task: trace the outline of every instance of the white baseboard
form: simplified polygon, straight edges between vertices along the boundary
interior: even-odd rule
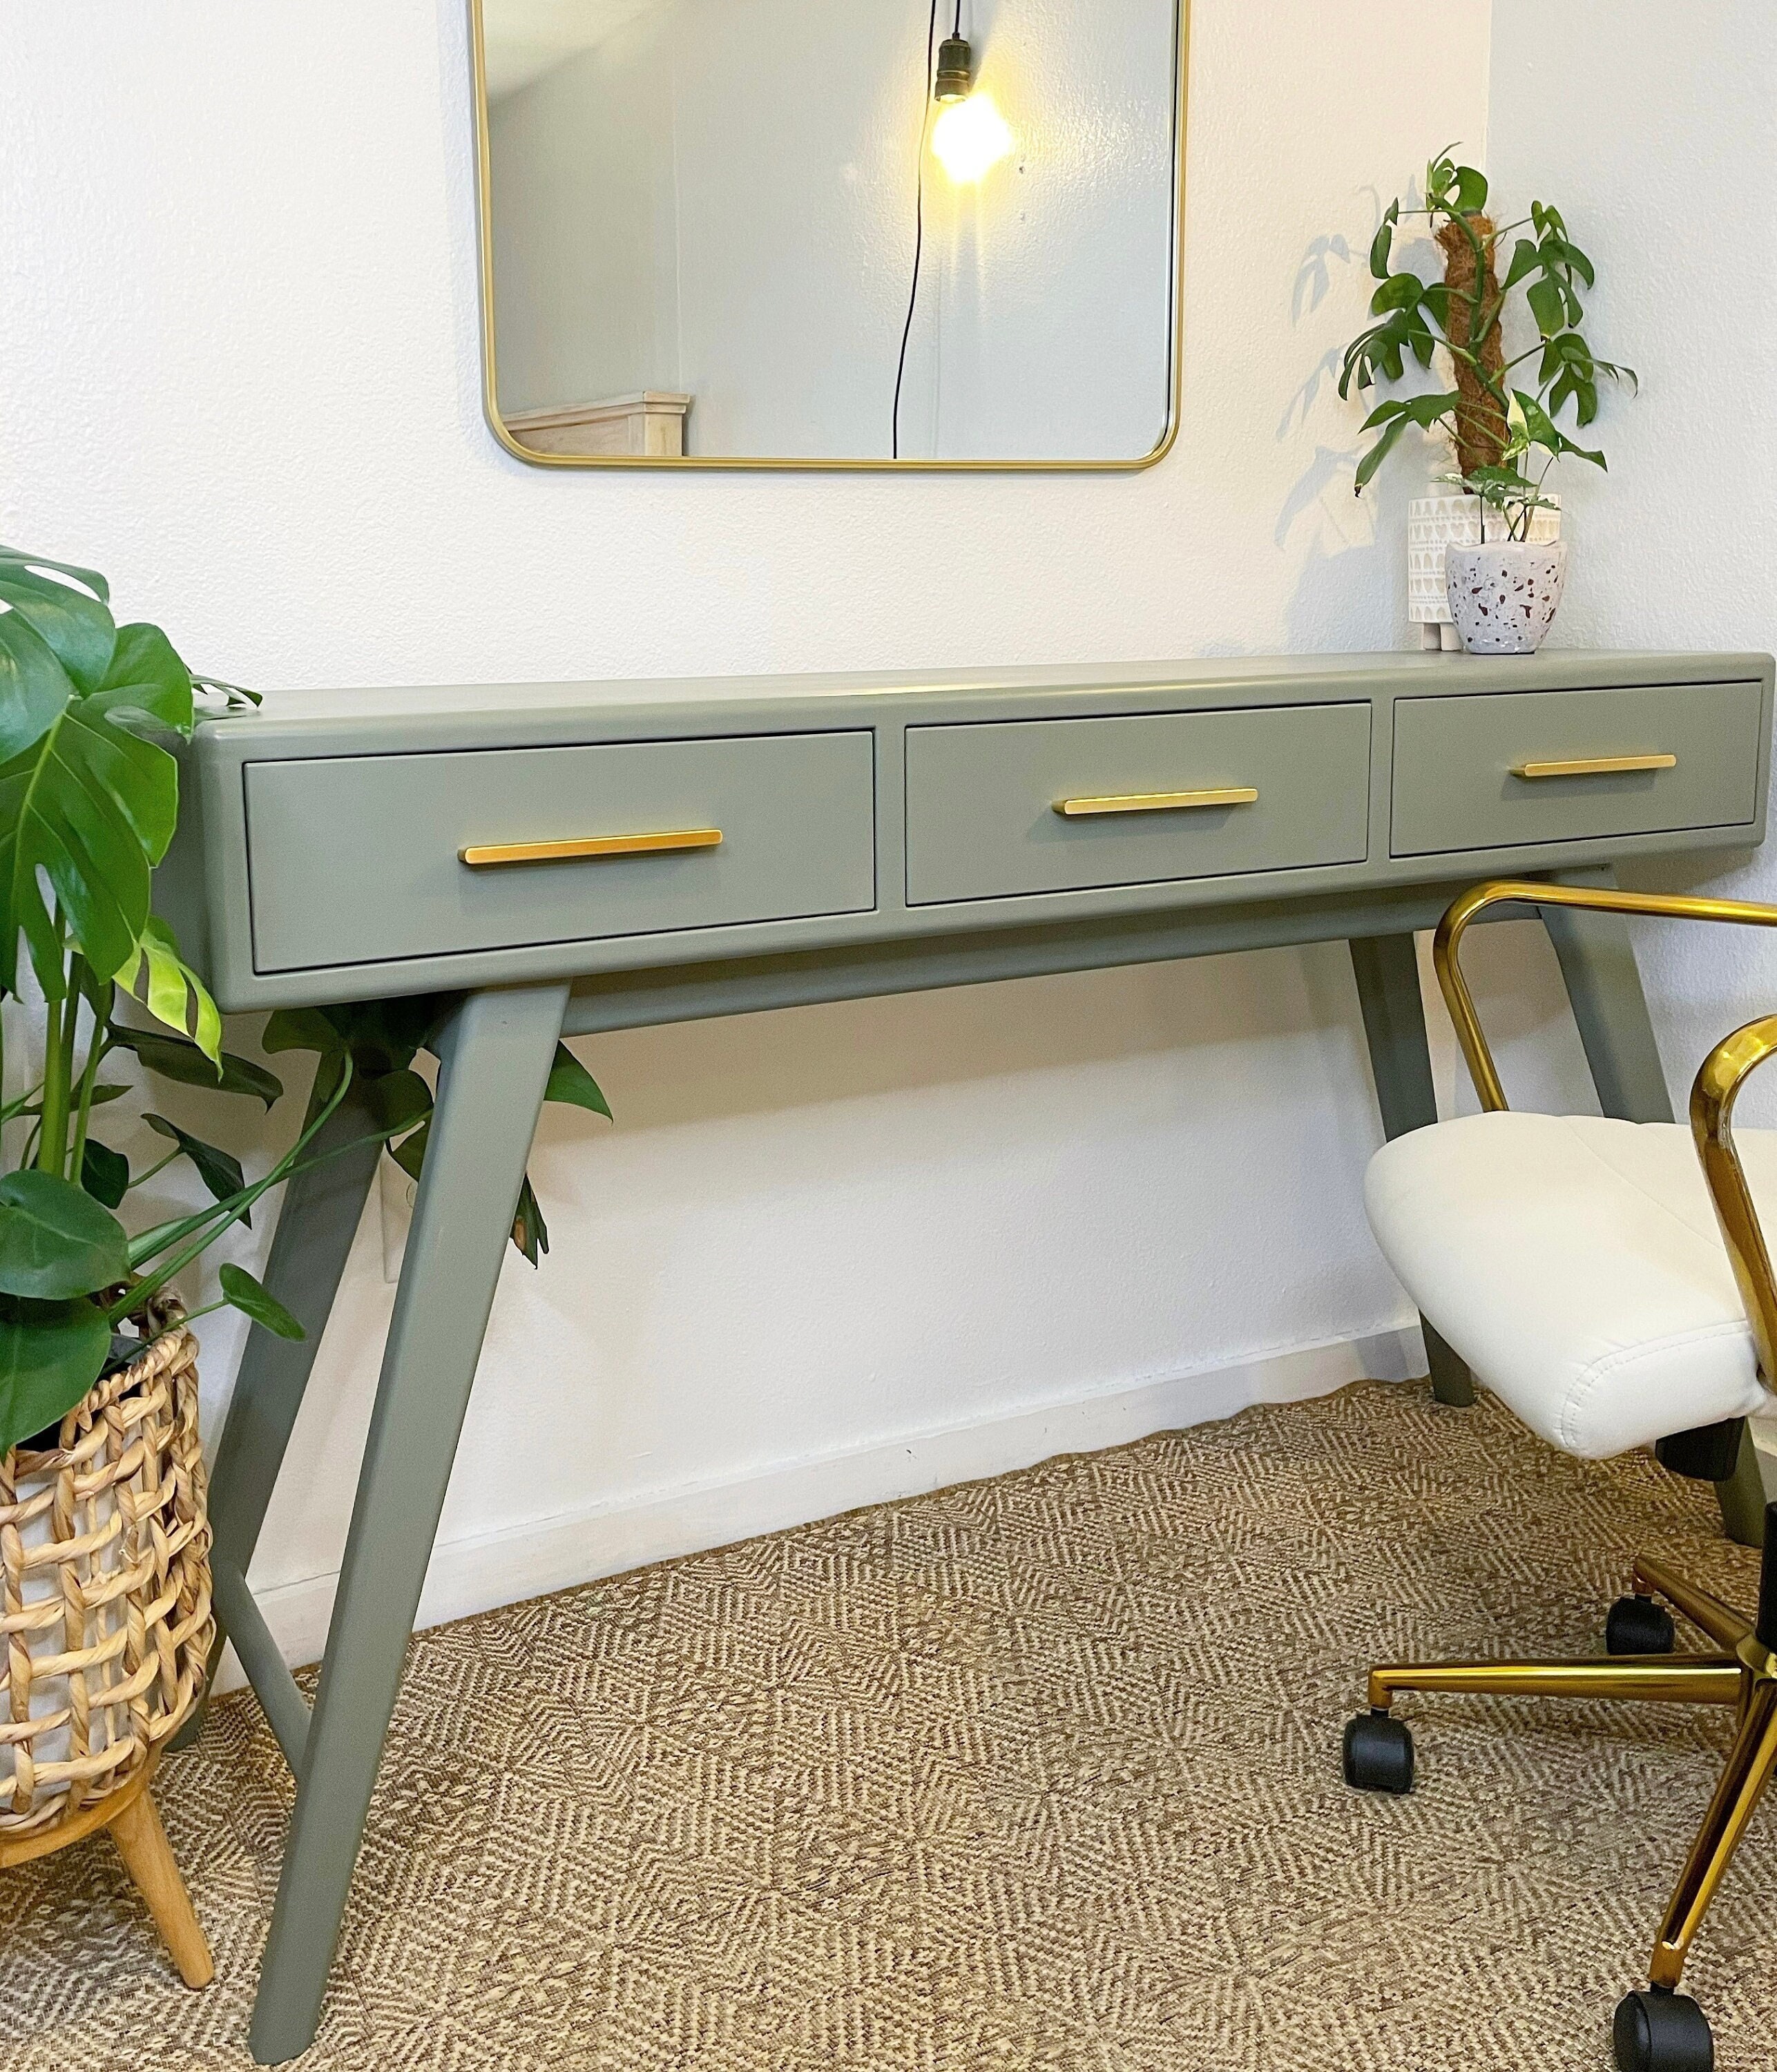
[[[434,1550],[419,1610],[420,1627],[439,1624],[687,1553],[712,1548],[856,1509],[1025,1467],[1059,1453],[1102,1450],[1163,1430],[1214,1421],[1257,1403],[1298,1400],[1327,1393],[1364,1378],[1396,1381],[1425,1371],[1422,1342],[1416,1326],[1303,1348],[1215,1368],[1093,1388],[1069,1399],[862,1445],[812,1459],[609,1501],[496,1531],[441,1542]],[[338,1573],[333,1572],[262,1589],[257,1601],[287,1660],[295,1665],[318,1660],[323,1649]],[[244,1680],[230,1650],[216,1686],[233,1689]]]

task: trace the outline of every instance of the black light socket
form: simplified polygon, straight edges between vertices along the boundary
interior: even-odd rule
[[[965,100],[972,90],[973,80],[972,49],[967,39],[951,35],[940,44],[933,89],[935,99],[941,104]]]

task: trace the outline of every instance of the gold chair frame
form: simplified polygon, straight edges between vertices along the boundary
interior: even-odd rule
[[[1718,1652],[1619,1656],[1581,1661],[1493,1660],[1375,1667],[1368,1676],[1368,1703],[1373,1713],[1387,1714],[1396,1696],[1408,1692],[1536,1695],[1715,1704],[1736,1708],[1738,1729],[1720,1780],[1666,1910],[1649,1962],[1649,1984],[1657,1992],[1673,1991],[1705,1914],[1777,1761],[1777,1535],[1767,1535],[1759,1619],[1755,1622],[1647,1555],[1634,1562],[1635,1591],[1662,1597],[1711,1639]],[[1762,1376],[1777,1377],[1777,1281],[1732,1131],[1733,1110],[1742,1086],[1777,1050],[1777,1014],[1747,1022],[1715,1046],[1697,1075],[1689,1102],[1689,1125],[1753,1335]],[[1463,893],[1446,912],[1434,935],[1434,968],[1483,1110],[1504,1112],[1508,1104],[1459,963],[1460,943],[1469,925],[1487,909],[1508,902],[1777,927],[1777,906],[1726,900],[1495,880]]]

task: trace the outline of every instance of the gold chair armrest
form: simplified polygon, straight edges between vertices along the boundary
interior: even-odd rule
[[[1505,1110],[1508,1104],[1459,964],[1459,943],[1470,923],[1488,906],[1503,903],[1557,906],[1777,927],[1777,906],[1685,895],[1651,894],[1521,881],[1491,881],[1475,886],[1454,901],[1437,927],[1433,953],[1438,979],[1482,1107],[1489,1112]]]
[[[1754,1337],[1761,1372],[1769,1384],[1777,1383],[1777,1278],[1732,1132],[1732,1112],[1741,1087],[1753,1071],[1777,1052],[1777,1014],[1745,1024],[1714,1047],[1697,1075],[1689,1102],[1690,1127],[1722,1237]],[[1777,906],[1753,902],[1498,880],[1475,886],[1454,902],[1440,922],[1434,940],[1438,978],[1483,1109],[1505,1111],[1508,1103],[1458,962],[1461,939],[1470,923],[1488,906],[1503,903],[1560,906],[1777,927]]]
[[[1719,1043],[1706,1059],[1693,1084],[1689,1108],[1691,1128],[1722,1236],[1754,1339],[1760,1371],[1769,1387],[1777,1376],[1777,1286],[1764,1234],[1732,1133],[1732,1112],[1742,1085],[1753,1071],[1777,1052],[1777,1014],[1746,1023]]]

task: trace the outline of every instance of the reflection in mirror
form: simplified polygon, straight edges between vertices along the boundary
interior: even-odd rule
[[[485,187],[482,204],[492,411],[517,446],[538,454],[625,459],[1135,464],[1162,450],[1174,410],[1182,34],[1175,0],[479,0]]]

